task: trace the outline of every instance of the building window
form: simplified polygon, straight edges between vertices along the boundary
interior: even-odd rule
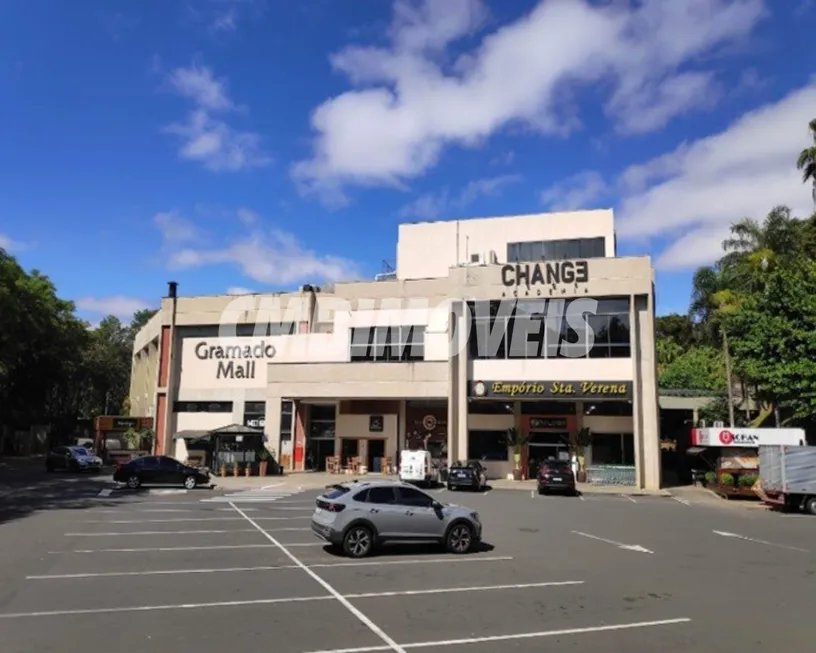
[[[472,401],[469,405],[469,413],[472,414],[499,415],[512,415],[514,411],[514,407],[513,403],[505,403],[493,401]]]
[[[584,414],[590,416],[633,416],[633,405],[631,401],[604,401],[595,403],[584,403]]]
[[[350,357],[351,362],[365,361],[388,362],[420,361],[424,359],[424,346],[425,326],[389,326],[387,327],[359,328],[351,328]]]
[[[488,461],[508,461],[508,451],[506,431],[488,430],[468,430],[468,458],[473,460]]]
[[[601,237],[591,238],[517,242],[507,243],[507,262],[526,262],[542,260],[566,260],[600,258],[605,257],[605,239]]]
[[[593,465],[622,465],[631,466],[635,464],[634,455],[634,436],[630,433],[600,433],[594,432],[592,436],[591,460]]]
[[[282,441],[288,441],[292,440],[293,430],[293,401],[282,400],[281,405],[280,437]]]
[[[244,407],[244,426],[251,428],[265,429],[265,415],[266,409],[265,402],[245,402]]]
[[[601,358],[630,358],[631,352],[628,298],[604,298],[597,300],[597,311],[593,314],[584,313],[579,325],[569,322],[565,317],[571,314],[571,303],[582,299],[568,300],[503,300],[468,302],[473,321],[469,336],[469,352],[472,359]]]
[[[309,437],[312,439],[334,439],[336,428],[336,407],[333,405],[311,405],[310,410]]]
[[[178,401],[174,403],[174,412],[179,413],[194,413],[198,412],[221,413],[231,413],[233,409],[233,402],[209,402],[205,401],[191,402]]]

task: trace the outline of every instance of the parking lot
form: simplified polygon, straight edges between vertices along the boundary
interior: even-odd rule
[[[372,558],[357,562],[337,556],[310,534],[309,519],[318,491],[272,490],[228,494],[210,491],[83,494],[80,504],[55,505],[0,525],[0,639],[4,653],[106,651],[141,653],[152,646],[183,653],[265,649],[285,653],[445,650],[582,651],[732,651],[761,644],[795,652],[812,651],[816,630],[811,615],[816,599],[816,519],[737,509],[722,510],[669,498],[620,496],[542,497],[527,492],[498,490],[481,494],[438,492],[439,500],[467,505],[478,511],[485,526],[485,546],[470,555],[452,556],[432,547],[387,548]]]

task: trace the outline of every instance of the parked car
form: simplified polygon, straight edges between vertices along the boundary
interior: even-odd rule
[[[46,456],[46,471],[51,472],[58,470],[75,471],[92,471],[97,472],[101,471],[103,464],[102,459],[84,447],[74,446],[61,446],[54,449]]]
[[[460,489],[468,489],[482,491],[487,487],[487,474],[485,468],[477,461],[460,461],[453,464],[448,471],[446,487],[450,491],[454,491]]]
[[[316,508],[311,521],[311,530],[321,539],[341,549],[350,557],[359,558],[369,555],[379,545],[397,542],[438,542],[455,554],[467,554],[482,538],[482,526],[478,514],[469,508],[444,504],[409,484],[391,481],[345,483],[333,486],[316,500]]]
[[[555,491],[573,495],[576,494],[576,483],[575,476],[568,461],[551,460],[540,463],[538,469],[537,480],[538,494],[544,494]]]
[[[184,464],[169,456],[146,456],[131,460],[127,463],[118,465],[113,477],[114,481],[125,484],[132,489],[136,489],[143,485],[181,485],[188,490],[200,485],[211,485],[210,473],[206,468],[192,467]]]

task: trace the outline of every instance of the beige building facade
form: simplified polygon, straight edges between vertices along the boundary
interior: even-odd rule
[[[323,469],[334,456],[343,464],[355,458],[372,472],[407,448],[426,447],[443,460],[480,459],[494,478],[512,474],[514,459],[507,432],[522,434],[525,472],[547,458],[567,458],[577,433],[589,434],[585,465],[619,470],[644,489],[660,487],[659,419],[654,350],[654,274],[649,257],[616,257],[613,212],[602,210],[408,224],[399,226],[396,271],[371,281],[339,283],[330,288],[305,287],[294,293],[229,296],[181,297],[172,289],[157,315],[139,333],[134,348],[131,413],[155,416],[158,449],[182,459],[201,433],[234,423],[263,427],[266,447],[287,470]]]

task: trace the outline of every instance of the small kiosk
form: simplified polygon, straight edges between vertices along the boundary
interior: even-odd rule
[[[709,489],[726,498],[737,497],[755,498],[752,488],[759,475],[759,446],[795,446],[804,445],[806,436],[803,429],[793,428],[763,428],[715,427],[691,429],[691,445],[686,454],[698,456],[710,470],[705,473],[702,479],[698,478],[702,471],[697,471],[695,480],[702,480]]]

